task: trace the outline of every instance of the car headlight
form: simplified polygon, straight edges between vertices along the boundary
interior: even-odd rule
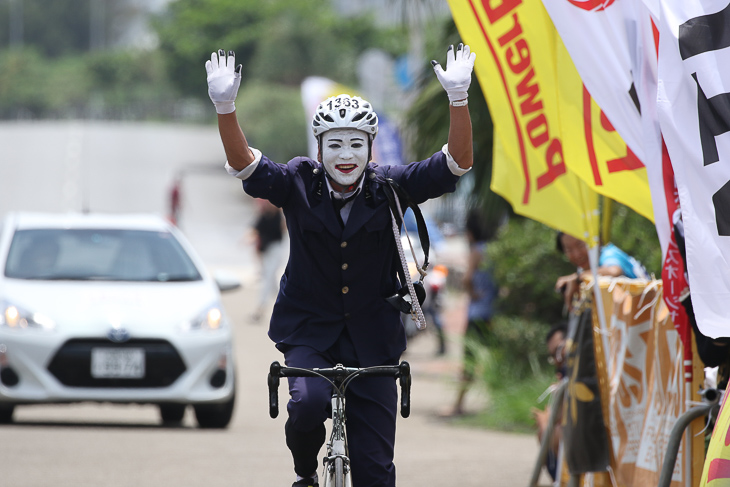
[[[216,331],[224,328],[226,324],[222,308],[219,304],[216,304],[207,308],[194,319],[188,322],[183,324],[183,330],[188,331],[205,330],[212,331]]]
[[[53,330],[55,327],[55,322],[47,316],[40,313],[35,313],[31,312],[11,303],[5,302],[0,302],[0,327],[12,329],[30,329]]]

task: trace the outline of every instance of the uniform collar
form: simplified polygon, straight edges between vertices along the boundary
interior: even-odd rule
[[[383,177],[376,172],[377,164],[369,163],[364,173],[364,177],[360,181],[359,186],[363,191],[366,206],[373,208],[385,200],[385,196],[378,193],[378,187],[384,183]],[[313,208],[319,205],[322,199],[325,188],[337,194],[330,186],[321,163],[315,163],[312,169],[312,177],[310,185],[309,198],[310,206]]]
[[[362,176],[357,184],[351,187],[350,191],[345,192],[341,193],[333,189],[330,182],[329,178],[325,176],[324,178],[326,182],[327,188],[330,195],[336,199],[347,199],[349,198],[361,190],[368,172],[367,167]]]

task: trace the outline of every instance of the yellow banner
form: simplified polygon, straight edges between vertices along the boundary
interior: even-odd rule
[[[700,487],[722,487],[730,485],[730,407],[727,406],[728,400],[723,400],[722,407],[717,418],[709,445],[703,471]]]
[[[604,113],[590,95],[583,83],[562,41],[558,38],[555,47],[556,51],[559,92],[560,127],[563,139],[570,142],[565,144],[564,149],[565,158],[569,171],[573,172],[595,191],[627,206],[653,222],[654,218],[652,203],[646,168],[636,156],[627,146]]]
[[[598,232],[598,192],[633,208],[651,219],[652,209],[645,169],[628,153],[624,144],[589,96],[582,88],[581,80],[540,0],[449,0],[451,11],[462,38],[477,54],[475,72],[487,100],[495,128],[492,189],[510,202],[517,212],[594,244]]]

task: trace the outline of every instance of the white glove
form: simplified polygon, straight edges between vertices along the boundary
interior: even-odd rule
[[[229,50],[227,58],[224,50],[219,50],[218,53],[213,52],[210,60],[206,62],[205,66],[207,73],[208,92],[209,96],[216,108],[217,114],[227,114],[235,111],[235,100],[240,85],[242,65],[239,64],[234,70],[235,60],[235,53]]]
[[[460,43],[455,52],[453,45],[449,46],[447,53],[447,60],[446,69],[445,71],[437,61],[431,61],[436,75],[440,83],[447,93],[450,102],[465,100],[468,96],[467,91],[470,85],[472,73],[476,55],[475,53],[470,53],[470,47]]]

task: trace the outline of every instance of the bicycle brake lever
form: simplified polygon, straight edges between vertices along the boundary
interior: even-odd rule
[[[280,382],[280,375],[281,367],[280,362],[276,361],[271,364],[268,378],[269,400],[269,413],[271,418],[275,418],[279,415],[278,396],[278,389]]]
[[[400,365],[400,370],[399,381],[401,389],[401,416],[404,418],[408,418],[410,414],[410,397],[411,381],[410,366],[407,361],[402,361]]]

